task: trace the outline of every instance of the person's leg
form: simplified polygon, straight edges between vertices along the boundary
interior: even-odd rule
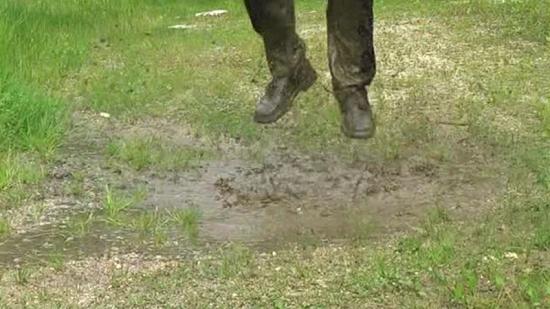
[[[258,103],[255,116],[255,120],[262,123],[274,122],[284,115],[290,108],[294,99],[300,91],[304,91],[312,85],[316,78],[315,72],[306,58],[306,50],[305,45],[296,32],[294,5],[294,0],[245,0],[245,4],[253,26],[256,32],[262,36],[264,43],[267,60],[273,79],[267,88],[264,96]]]
[[[294,5],[294,0],[245,0],[245,4],[253,26],[255,31],[262,36],[264,43],[268,64],[273,76],[288,76],[292,71],[305,56],[305,50],[304,45],[296,33]]]
[[[340,104],[343,116],[342,129],[347,136],[355,138],[368,138],[373,136],[375,128],[366,88],[373,80],[376,70],[376,64],[373,40],[373,0],[330,0],[327,11],[328,29],[329,63],[332,75],[335,95]]]

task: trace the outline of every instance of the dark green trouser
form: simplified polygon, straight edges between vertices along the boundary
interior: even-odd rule
[[[329,0],[327,12],[328,28],[329,63],[333,79],[333,84],[336,89],[352,86],[368,86],[375,76],[376,68],[375,55],[373,43],[373,0]],[[244,0],[254,28],[263,37],[268,63],[273,77],[288,76],[305,57],[305,45],[296,32],[294,0]]]

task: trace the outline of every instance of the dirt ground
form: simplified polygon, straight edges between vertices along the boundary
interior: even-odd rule
[[[150,119],[129,125],[90,114],[75,115],[75,128],[63,152],[65,156],[49,172],[50,181],[42,191],[49,206],[38,221],[29,226],[21,216],[17,235],[3,242],[0,258],[4,265],[13,265],[27,260],[36,261],[47,257],[53,247],[62,247],[65,255],[77,258],[128,253],[136,250],[152,256],[162,253],[168,256],[178,257],[189,253],[189,248],[180,246],[176,240],[162,248],[130,244],[131,235],[100,226],[92,227],[90,235],[77,241],[67,241],[67,235],[61,232],[72,215],[102,210],[104,188],[97,184],[107,183],[113,188],[126,192],[144,190],[147,197],[136,205],[137,211],[168,211],[176,209],[198,209],[201,214],[198,242],[205,247],[235,242],[269,250],[281,248],[289,244],[335,242],[361,237],[379,241],[420,229],[427,213],[442,208],[456,220],[465,220],[486,213],[502,192],[504,178],[498,177],[498,167],[480,161],[479,154],[463,151],[460,159],[442,168],[437,162],[421,156],[414,156],[389,163],[367,157],[346,162],[333,153],[320,153],[305,155],[283,146],[268,150],[268,155],[260,160],[243,159],[247,150],[238,143],[230,140],[214,145],[221,154],[214,159],[206,159],[190,170],[150,170],[137,171],[124,164],[113,164],[105,150],[110,141],[119,138],[169,140],[176,146],[212,147],[207,140],[198,138],[183,128],[164,119]],[[85,197],[73,195],[66,190],[76,176],[82,178]],[[483,174],[478,169],[485,163]]]
[[[331,304],[335,307],[399,308],[413,305],[437,308],[460,304],[466,307],[506,307],[507,297],[539,305],[549,298],[542,291],[547,279],[548,261],[545,236],[550,234],[533,223],[544,215],[547,193],[534,186],[539,176],[519,164],[523,148],[509,141],[531,141],[539,120],[534,112],[524,112],[537,96],[543,97],[542,67],[548,67],[548,61],[536,55],[538,44],[524,40],[501,40],[493,30],[463,16],[464,30],[449,16],[408,17],[388,15],[377,22],[378,76],[370,91],[380,130],[375,138],[367,142],[346,141],[338,135],[338,114],[329,89],[330,75],[326,67],[324,18],[321,10],[300,13],[301,33],[310,46],[310,56],[321,77],[312,90],[298,98],[297,105],[279,124],[263,127],[250,123],[255,98],[262,92],[265,71],[260,45],[239,49],[224,40],[203,43],[201,36],[224,37],[227,31],[200,19],[197,29],[177,34],[186,39],[170,41],[163,51],[144,47],[149,67],[132,61],[136,51],[125,52],[124,41],[94,49],[92,64],[67,80],[69,96],[80,104],[71,114],[71,127],[53,162],[46,167],[46,182],[31,186],[33,200],[8,212],[10,235],[0,240],[0,265],[7,275],[0,277],[0,296],[14,304],[59,304],[85,307],[102,305],[143,307],[147,304],[174,306],[202,304],[206,307],[245,307],[251,303],[278,308]],[[168,98],[168,102],[147,102],[127,114],[107,113],[86,106],[86,95],[93,96],[93,82],[103,92],[97,98],[110,98],[109,85],[100,81],[115,72],[132,81],[132,94],[114,91],[113,111],[128,109],[129,99]],[[201,215],[185,226],[197,224],[196,234],[186,235],[171,221],[173,214],[190,209]],[[245,31],[240,19],[231,16],[220,19],[234,30]],[[149,33],[152,42],[166,42],[172,32]],[[125,207],[115,219],[108,217],[108,203]],[[201,57],[186,55],[187,43],[202,47]],[[248,46],[253,32],[236,33],[239,44]],[[157,81],[141,81],[141,74],[156,77]],[[71,88],[84,87],[82,93],[71,93]],[[521,250],[521,243],[529,243],[530,249]],[[247,78],[236,86],[232,79]]]

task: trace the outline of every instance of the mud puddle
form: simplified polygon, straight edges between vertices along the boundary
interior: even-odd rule
[[[238,160],[224,160],[208,162],[198,169],[181,173],[147,174],[116,173],[119,178],[107,175],[92,178],[110,178],[128,191],[140,186],[147,191],[147,198],[137,206],[134,212],[168,212],[179,209],[196,208],[200,213],[197,239],[192,243],[173,230],[167,230],[166,239],[160,247],[151,236],[143,238],[135,231],[95,222],[83,236],[75,237],[66,231],[64,220],[56,220],[9,238],[0,245],[0,263],[7,264],[47,260],[54,254],[61,254],[68,259],[131,252],[154,256],[161,254],[180,258],[201,248],[218,246],[228,242],[242,243],[264,250],[273,250],[289,244],[314,244],[343,241],[355,238],[381,238],[421,226],[428,210],[435,207],[444,207],[457,218],[474,216],[486,208],[487,199],[497,194],[497,180],[480,175],[475,167],[461,166],[443,171],[426,160],[414,159],[390,167],[368,162],[345,165],[321,156],[317,158],[280,153],[257,164]],[[98,172],[96,162],[88,162]],[[113,173],[103,169],[101,173]]]
[[[236,241],[263,246],[280,243],[299,242],[305,239],[332,240],[348,239],[352,237],[361,236],[366,232],[372,237],[406,231],[418,225],[430,207],[443,207],[458,214],[469,215],[478,212],[489,197],[495,194],[494,180],[468,174],[441,175],[436,167],[428,164],[384,168],[374,164],[362,163],[353,168],[310,158],[296,156],[283,159],[276,158],[261,165],[251,166],[239,161],[213,162],[196,174],[168,179],[153,179],[149,185],[151,190],[145,208],[163,208],[198,207],[202,213],[200,236],[203,241],[212,242]]]

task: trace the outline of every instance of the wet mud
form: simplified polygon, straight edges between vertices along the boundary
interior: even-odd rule
[[[485,198],[495,194],[494,181],[470,174],[440,175],[435,167],[408,166],[388,169],[363,163],[354,167],[345,167],[308,158],[287,156],[284,160],[273,158],[273,163],[252,164],[237,160],[209,162],[197,170],[170,175],[138,177],[131,182],[135,185],[121,185],[131,190],[138,186],[147,188],[147,198],[133,211],[171,210],[197,207],[201,214],[198,237],[198,246],[209,246],[232,242],[239,242],[270,250],[289,243],[317,243],[327,241],[342,241],[358,237],[379,238],[410,230],[420,226],[429,209],[441,206],[462,217],[475,215],[486,202]],[[66,255],[76,257],[136,250],[157,254],[184,255],[195,248],[174,233],[169,236],[170,240],[164,248],[137,241],[133,233],[100,224],[94,224],[85,236],[76,239],[63,231],[66,227],[62,220],[52,222],[10,238],[0,246],[0,261],[44,260],[52,253],[60,250]]]
[[[500,180],[492,174],[479,173],[477,166],[466,161],[444,168],[424,158],[414,157],[385,165],[376,159],[344,163],[329,154],[304,155],[286,150],[275,151],[260,162],[247,161],[230,156],[204,162],[200,167],[186,171],[158,172],[149,170],[141,172],[108,164],[103,150],[105,141],[90,146],[90,137],[84,145],[73,144],[73,155],[65,158],[53,168],[47,194],[54,203],[65,205],[46,221],[9,237],[0,244],[0,264],[18,263],[23,260],[38,261],[46,259],[54,252],[61,252],[67,257],[79,258],[83,256],[113,254],[120,251],[183,256],[202,247],[213,247],[229,242],[237,242],[268,250],[291,244],[302,244],[345,241],[356,238],[382,239],[421,227],[428,211],[436,207],[444,207],[457,221],[479,215],[490,199],[498,194]],[[149,242],[138,241],[135,233],[103,224],[94,224],[83,237],[75,237],[66,231],[66,222],[77,213],[97,212],[101,207],[103,186],[109,182],[114,188],[130,192],[138,187],[147,192],[146,197],[132,212],[158,211],[197,208],[201,214],[197,241],[192,245],[176,233],[168,232],[168,241],[161,248]],[[84,174],[86,197],[66,196],[63,189],[76,173]],[[82,160],[84,152],[88,160]]]
[[[151,193],[144,207],[163,207],[172,208],[197,206],[203,213],[201,236],[204,240],[217,242],[230,241],[261,244],[294,241],[300,241],[301,237],[308,236],[321,240],[334,240],[350,238],[367,227],[372,237],[406,231],[420,223],[429,208],[440,207],[463,214],[476,212],[487,196],[494,196],[494,181],[471,174],[439,175],[436,166],[404,166],[385,168],[364,162],[351,167],[306,157],[286,156],[254,166],[239,161],[221,162],[212,162],[196,174],[168,179],[155,179],[150,184]]]

